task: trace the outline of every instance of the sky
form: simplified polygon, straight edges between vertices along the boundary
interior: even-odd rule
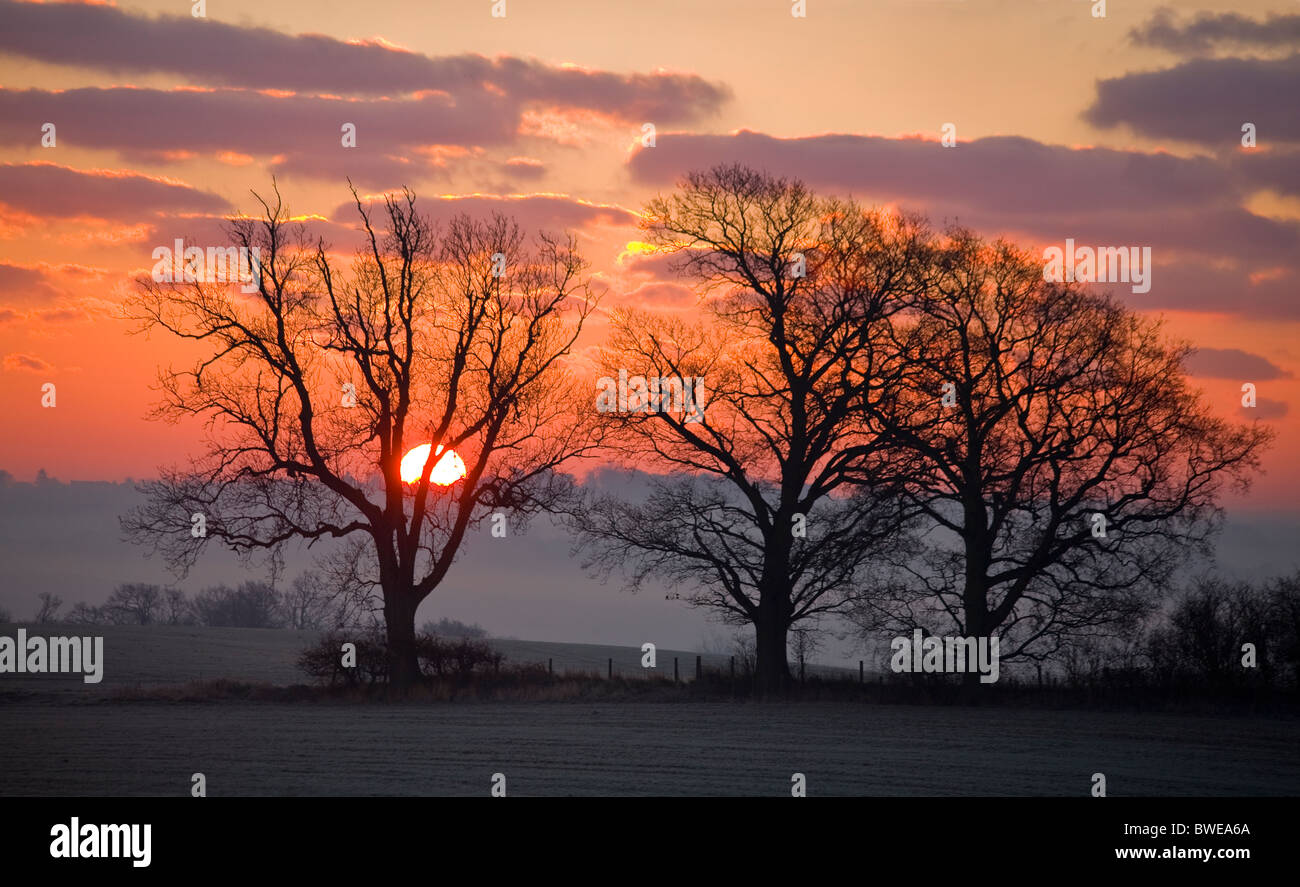
[[[734,160],[803,179],[819,190],[924,213],[1037,249],[1065,243],[1152,248],[1151,291],[1114,290],[1135,310],[1164,317],[1167,331],[1199,348],[1187,367],[1214,410],[1238,420],[1271,422],[1279,434],[1250,497],[1229,501],[1234,510],[1293,515],[1300,496],[1300,412],[1290,406],[1300,391],[1300,3],[1240,1],[1233,4],[1109,2],[1102,18],[1089,0],[806,0],[806,17],[794,17],[790,0],[655,0],[506,0],[504,17],[492,16],[493,2],[208,2],[197,19],[189,2],[35,3],[0,1],[0,468],[27,482],[41,469],[63,480],[117,481],[143,477],[194,452],[197,430],[148,420],[158,368],[186,357],[174,342],[131,335],[119,307],[156,247],[175,241],[219,246],[223,218],[257,208],[249,191],[269,192],[273,177],[292,210],[344,253],[356,243],[346,177],[370,200],[405,184],[437,216],[502,208],[530,228],[574,231],[603,296],[602,313],[622,303],[691,314],[696,294],[637,249],[637,210],[690,170]],[[581,345],[598,346],[604,326],[598,313]],[[1241,385],[1256,385],[1257,407],[1241,407]],[[56,407],[42,407],[44,384],[56,384]],[[341,145],[345,122],[356,127],[356,148]],[[1243,145],[1244,125],[1253,124],[1254,146]],[[956,146],[939,141],[950,123]]]

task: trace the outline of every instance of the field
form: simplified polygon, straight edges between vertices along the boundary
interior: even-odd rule
[[[791,773],[805,773],[810,795],[1087,795],[1094,771],[1106,774],[1109,795],[1294,795],[1300,792],[1300,725],[1293,719],[1215,718],[1165,714],[817,703],[483,703],[423,704],[114,702],[114,689],[219,677],[290,683],[302,680],[291,664],[306,635],[238,630],[106,628],[106,680],[94,687],[68,677],[0,676],[0,795],[177,795],[189,793],[191,773],[205,773],[209,795],[486,795],[494,773],[505,773],[510,795],[788,795]],[[600,666],[619,649],[615,667],[636,668],[639,650],[514,643],[519,661],[553,658],[574,668]]]

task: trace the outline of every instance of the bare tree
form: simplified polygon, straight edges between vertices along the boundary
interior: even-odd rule
[[[922,510],[933,528],[925,554],[902,564],[905,582],[894,595],[867,601],[859,614],[870,628],[952,630],[980,638],[1000,631],[1002,658],[1048,656],[1069,636],[1130,623],[1161,593],[1180,558],[1209,538],[1219,519],[1218,496],[1226,485],[1246,486],[1271,432],[1255,425],[1233,425],[1214,417],[1187,380],[1182,364],[1188,347],[1165,340],[1159,322],[1142,318],[1105,295],[1074,285],[1045,282],[1041,261],[1003,242],[988,243],[965,231],[955,231],[933,250],[922,298],[892,326],[898,371],[891,374],[897,397],[863,402],[870,427],[893,444],[887,460],[902,480],[910,505]]]
[[[179,625],[192,623],[194,619],[191,605],[182,590],[174,588],[167,588],[164,592],[159,619],[167,625]]]
[[[166,598],[163,588],[157,585],[134,583],[118,585],[110,595],[103,608],[110,622],[120,624],[148,625],[158,621],[166,604]]]
[[[787,633],[792,625],[839,609],[863,584],[863,575],[880,543],[897,532],[902,522],[894,497],[879,489],[847,489],[848,468],[866,466],[875,441],[861,433],[860,401],[889,395],[876,350],[881,330],[911,295],[926,230],[916,221],[817,197],[802,184],[733,165],[689,175],[676,193],[649,202],[643,225],[651,242],[701,284],[707,323],[693,325],[631,310],[614,313],[612,339],[601,360],[606,376],[704,380],[694,410],[640,399],[626,410],[601,412],[627,465],[672,473],[652,480],[650,494],[639,502],[599,496],[573,519],[587,564],[604,573],[621,570],[634,589],[650,578],[673,583],[689,601],[756,630],[758,691],[777,692],[788,683]]]
[[[392,683],[403,688],[418,678],[414,621],[417,606],[443,581],[468,532],[489,512],[500,509],[522,519],[567,492],[557,466],[586,447],[591,423],[573,409],[566,357],[590,308],[575,243],[542,235],[530,246],[516,224],[499,214],[484,222],[460,216],[441,232],[419,211],[409,190],[385,199],[383,229],[377,231],[370,209],[353,191],[365,243],[348,269],[320,241],[313,245],[276,195],[260,220],[237,219],[230,232],[237,247],[261,250],[257,293],[245,297],[235,287],[195,281],[162,284],[142,277],[131,310],[143,329],[168,332],[207,351],[191,368],[162,373],[160,419],[202,418],[210,430],[205,455],[143,487],[149,502],[123,520],[130,537],[163,553],[176,569],[187,570],[207,544],[220,544],[242,554],[278,553],[286,543],[356,538],[357,576],[382,592]],[[430,480],[447,449],[464,461],[464,477],[440,485]],[[399,471],[403,455],[421,443],[430,446],[420,476],[407,483]],[[206,535],[191,534],[200,519]]]
[[[102,625],[109,622],[103,609],[79,601],[70,610],[66,618],[67,622],[75,624]]]
[[[804,625],[791,630],[791,652],[798,665],[801,679],[803,678],[806,664],[823,646],[823,640],[819,634],[819,627],[815,625]]]
[[[266,628],[282,628],[280,595],[273,586],[265,582],[249,581],[234,587],[220,585],[204,589],[196,595],[193,604],[196,617],[200,624],[211,627]]]
[[[60,597],[49,592],[42,592],[38,595],[40,605],[33,619],[33,623],[40,624],[52,623],[58,620],[58,613],[64,602]]]
[[[317,571],[306,571],[295,578],[290,587],[282,594],[281,603],[286,627],[298,630],[312,630],[335,627],[333,616],[335,595],[329,591],[322,576]]]
[[[1290,672],[1289,677],[1293,688],[1300,689],[1300,570],[1288,576],[1275,579],[1266,585],[1269,595],[1272,631],[1274,639],[1274,649],[1280,665],[1288,666]]]

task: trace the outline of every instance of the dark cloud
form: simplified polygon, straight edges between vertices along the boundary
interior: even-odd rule
[[[1153,252],[1152,287],[1147,294],[1131,294],[1121,285],[1117,291],[1132,307],[1141,309],[1180,311],[1233,315],[1249,319],[1300,320],[1300,300],[1295,296],[1300,290],[1300,269],[1292,267],[1261,275],[1246,263],[1225,267],[1218,263],[1190,261],[1163,262],[1159,253]]]
[[[1300,94],[1300,53],[1279,59],[1194,59],[1164,70],[1128,74],[1098,81],[1096,99],[1083,118],[1100,128],[1126,125],[1139,134],[1156,138],[1168,138],[1220,148],[1240,147],[1244,123],[1254,123],[1259,144],[1300,141],[1300,104],[1295,97]]]
[[[735,161],[801,179],[826,192],[853,195],[870,203],[896,202],[904,208],[924,212],[937,222],[957,222],[989,235],[1002,234],[1043,244],[1058,244],[1068,237],[1093,246],[1116,245],[1152,246],[1159,263],[1190,253],[1250,262],[1261,268],[1293,263],[1300,246],[1300,225],[1257,215],[1241,207],[1248,190],[1239,171],[1210,157],[1180,157],[1170,154],[1044,145],[1025,138],[985,138],[947,148],[929,141],[848,135],[782,139],[748,131],[730,135],[660,134],[656,148],[637,151],[629,161],[633,177],[643,184],[670,185],[687,171]]]
[[[445,178],[446,171],[416,154],[401,156],[358,149],[299,152],[279,157],[270,165],[270,172],[291,181],[296,177],[327,180],[340,183],[350,180],[360,188],[379,190],[422,182],[432,177]]]
[[[1289,411],[1289,406],[1286,402],[1262,397],[1258,397],[1255,407],[1239,406],[1238,413],[1239,417],[1246,419],[1270,420],[1279,419],[1287,415]]]
[[[1244,380],[1256,382],[1292,377],[1292,373],[1277,366],[1265,357],[1234,348],[1223,349],[1201,347],[1186,358],[1185,365],[1189,373],[1194,376],[1210,378]]]
[[[221,212],[230,208],[227,202],[219,196],[184,185],[127,172],[82,171],[49,163],[0,164],[0,203],[16,211],[45,219],[86,217],[121,222],[139,222],[160,214],[195,212]]]
[[[1275,48],[1290,49],[1300,44],[1300,14],[1272,14],[1263,20],[1255,20],[1234,12],[1218,13],[1203,12],[1193,18],[1177,22],[1172,10],[1165,8],[1156,11],[1148,21],[1132,29],[1129,36],[1133,43],[1162,49],[1181,54],[1203,54],[1211,51],[1217,46],[1270,49]]]
[[[1252,150],[1242,150],[1233,156],[1232,165],[1242,176],[1248,187],[1272,190],[1286,196],[1300,197],[1300,151],[1268,150],[1257,148]]]
[[[489,58],[473,54],[434,58],[374,42],[349,42],[322,35],[292,35],[262,27],[242,26],[184,15],[149,18],[110,6],[67,3],[26,3],[0,0],[0,51],[41,61],[114,72],[175,74],[199,84],[343,95],[393,95],[438,90],[476,99],[500,90],[516,101],[586,108],[630,120],[684,121],[715,112],[730,97],[727,88],[692,75],[665,73],[628,75],[549,65],[533,59]]]
[[[514,140],[518,120],[517,109],[500,96],[462,105],[444,95],[432,95],[406,100],[353,100],[296,96],[278,96],[238,90],[166,90],[123,88],[85,88],[57,91],[0,89],[0,145],[38,145],[42,122],[56,123],[59,146],[90,147],[119,151],[129,158],[159,162],[170,152],[207,153],[233,152],[266,156],[307,154],[344,157],[348,152],[381,157],[421,145],[444,144],[470,145],[497,144]],[[342,147],[343,124],[355,125],[356,148]]]
[[[34,301],[47,301],[57,297],[60,293],[48,280],[44,269],[37,267],[27,267],[4,263],[0,263],[0,297],[27,302]],[[4,198],[0,196],[0,203]]]
[[[562,195],[538,194],[501,197],[487,195],[426,197],[418,199],[419,209],[437,221],[445,221],[462,213],[477,217],[486,216],[495,211],[514,217],[526,232],[570,230],[596,225],[635,225],[638,219],[637,213],[618,206],[593,203]],[[357,224],[357,207],[351,202],[339,205],[330,215],[331,220],[344,225]],[[380,198],[370,198],[371,203]]]
[[[1212,159],[1100,149],[1079,149],[1048,145],[1021,137],[989,137],[946,148],[933,141],[853,135],[831,135],[783,139],[748,130],[731,135],[659,134],[656,147],[638,150],[629,161],[635,178],[646,184],[670,184],[688,170],[738,161],[779,174],[796,176],[813,185],[883,200],[905,199],[942,205],[995,208],[1002,213],[1078,212],[1183,207],[1235,199],[1236,191],[1232,176]]]

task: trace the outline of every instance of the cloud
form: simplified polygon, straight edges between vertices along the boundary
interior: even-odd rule
[[[217,212],[229,209],[229,204],[221,197],[177,182],[150,177],[139,173],[101,170],[78,170],[50,163],[35,162],[23,164],[0,163],[0,203],[16,211],[43,218],[87,218],[134,222],[155,214],[194,212]]]
[[[419,198],[417,207],[436,221],[445,221],[462,213],[475,217],[486,216],[495,211],[515,217],[523,229],[530,232],[568,230],[597,226],[627,226],[636,224],[639,217],[635,212],[616,205],[595,203],[561,194],[528,194],[503,196],[474,194],[462,196],[448,195]],[[330,215],[330,220],[343,225],[358,224],[356,205],[350,202],[339,205]],[[379,202],[380,196],[365,197],[367,203]]]
[[[432,178],[445,178],[446,170],[418,155],[405,156],[359,150],[325,150],[315,153],[305,151],[279,156],[271,163],[269,171],[274,175],[292,180],[297,177],[342,183],[350,180],[360,188],[379,190],[422,182]]]
[[[686,171],[728,162],[741,162],[779,174],[799,177],[811,185],[886,199],[914,199],[957,206],[992,207],[1003,213],[1079,212],[1181,207],[1235,199],[1237,192],[1232,176],[1211,158],[1182,158],[1167,154],[1055,146],[1020,137],[989,137],[946,148],[931,140],[838,134],[783,139],[749,130],[727,135],[660,134],[655,148],[636,151],[629,161],[635,179],[646,184],[672,183]]]
[[[1252,419],[1269,420],[1282,418],[1289,413],[1289,405],[1285,402],[1262,397],[1258,397],[1255,407],[1238,406],[1238,415],[1244,419]]]
[[[1217,13],[1202,12],[1193,19],[1177,22],[1171,9],[1163,8],[1156,11],[1148,21],[1132,29],[1129,36],[1133,44],[1158,48],[1185,55],[1203,54],[1212,51],[1216,46],[1227,45],[1241,48],[1290,49],[1300,43],[1300,14],[1270,14],[1265,20],[1255,20],[1234,12]]]
[[[476,158],[502,164],[519,180],[540,174],[544,168],[533,166],[503,149],[496,158],[481,157],[486,149],[503,148],[536,139],[554,141],[560,134],[522,131],[524,117],[519,105],[505,96],[489,95],[471,102],[460,102],[442,93],[409,98],[358,100],[335,97],[288,96],[232,89],[85,88],[58,91],[0,89],[0,146],[35,147],[45,122],[55,123],[59,146],[114,151],[128,164],[170,165],[200,158],[244,166],[261,157],[273,173],[342,182],[348,176],[367,189],[380,190],[416,182],[444,178]],[[342,145],[347,123],[355,147]]]
[[[283,96],[239,90],[145,89],[125,88],[83,88],[60,91],[0,89],[0,144],[34,145],[43,121],[55,122],[60,146],[112,149],[131,159],[161,163],[199,153],[218,154],[228,152],[266,156],[313,154],[338,156],[399,153],[413,146],[441,144],[498,144],[514,141],[518,114],[509,101],[497,96],[460,106],[448,96],[433,94],[406,100],[355,100],[299,96]],[[356,148],[342,147],[342,126],[349,122],[356,127]]]
[[[1256,149],[1233,154],[1232,163],[1249,187],[1271,190],[1288,197],[1300,197],[1300,150],[1287,151]]]
[[[684,308],[697,304],[700,300],[699,295],[689,287],[678,284],[663,282],[650,282],[626,293],[619,301],[638,304],[648,308]]]
[[[618,265],[629,273],[646,275],[654,279],[666,282],[681,281],[684,275],[682,273],[683,255],[670,253],[625,251],[618,257]]]
[[[1153,309],[1210,313],[1260,319],[1300,320],[1300,299],[1295,298],[1300,289],[1300,269],[1293,267],[1280,269],[1262,275],[1254,271],[1248,263],[1239,263],[1234,267],[1225,267],[1218,263],[1188,261],[1160,263],[1158,254],[1153,253],[1152,291],[1143,295],[1130,294],[1121,286],[1118,292],[1131,306],[1145,310]]]
[[[2,365],[6,371],[19,371],[36,373],[49,371],[53,369],[52,365],[37,357],[21,353],[10,353],[5,356]]]
[[[234,245],[228,230],[233,213],[220,215],[190,215],[159,218],[151,224],[144,239],[135,245],[138,251],[131,253],[139,273],[147,273],[154,263],[151,252],[162,245],[173,249],[175,239],[181,239],[186,246],[216,247]],[[323,239],[328,249],[337,252],[350,252],[363,245],[363,240],[354,223],[355,216],[344,225],[316,215],[296,215],[292,216],[294,227],[301,225],[306,243],[314,245],[318,238]],[[248,207],[248,214],[255,218],[261,218],[261,206]],[[256,189],[265,197],[273,198],[268,187]],[[293,205],[292,194],[284,194],[285,201],[292,211]],[[291,232],[289,236],[293,238],[297,235]]]
[[[15,298],[25,301],[47,301],[59,296],[59,290],[50,283],[44,270],[38,266],[22,266],[5,263],[0,263],[0,297]]]
[[[535,181],[544,177],[546,173],[546,166],[542,161],[535,158],[515,156],[508,159],[502,166],[502,171],[511,179],[521,181]]]
[[[629,158],[630,173],[638,183],[663,186],[675,182],[684,172],[736,161],[777,174],[796,177],[821,190],[925,212],[935,221],[956,221],[989,235],[1004,234],[1043,245],[1062,242],[1067,237],[1094,245],[1150,245],[1166,264],[1177,254],[1191,253],[1266,267],[1291,264],[1300,245],[1300,224],[1258,216],[1241,206],[1250,189],[1237,169],[1211,157],[1179,157],[1171,154],[1048,145],[1018,137],[983,138],[948,148],[929,140],[840,134],[787,139],[743,130],[731,135],[660,134],[656,148],[639,150]]]
[[[399,95],[436,90],[478,99],[503,92],[513,101],[589,108],[627,120],[685,121],[716,112],[731,94],[727,88],[684,73],[620,74],[509,57],[489,58],[474,54],[433,57],[403,50],[381,41],[345,41],[318,34],[289,34],[263,27],[244,26],[184,15],[149,17],[108,6],[61,3],[25,3],[0,0],[0,17],[6,24],[0,35],[0,51],[40,61],[106,71],[178,75],[198,84],[342,95]]]
[[[1084,119],[1099,127],[1127,126],[1135,132],[1149,137],[1174,139],[1219,148],[1239,147],[1244,123],[1255,123],[1259,143],[1300,142],[1300,104],[1294,98],[1300,91],[1300,53],[1279,59],[1192,59],[1168,69],[1128,74],[1098,81],[1096,100],[1084,113]]]
[[[1292,377],[1292,373],[1281,368],[1262,356],[1234,348],[1223,349],[1201,347],[1194,352],[1184,361],[1189,374],[1199,377],[1256,381],[1264,381]]]

